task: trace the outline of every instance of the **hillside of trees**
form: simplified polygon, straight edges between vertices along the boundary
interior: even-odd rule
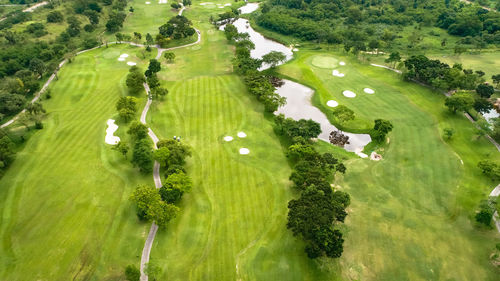
[[[372,49],[391,49],[394,40],[401,37],[401,27],[416,26],[417,28],[434,27],[441,28],[449,34],[461,37],[459,44],[474,46],[479,49],[484,48],[489,44],[500,44],[500,13],[493,11],[489,11],[478,6],[467,4],[458,0],[417,0],[413,1],[395,0],[269,0],[261,6],[261,13],[256,16],[256,22],[260,26],[282,34],[296,37],[305,40],[312,40],[334,44],[344,44],[361,51]],[[439,34],[419,34],[415,32],[408,36],[408,49],[422,40],[421,36],[439,36]],[[442,45],[447,44],[446,39],[443,39]]]

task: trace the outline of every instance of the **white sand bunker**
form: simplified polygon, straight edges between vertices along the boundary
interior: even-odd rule
[[[238,132],[237,135],[239,138],[245,138],[247,136],[246,133],[242,132]]]
[[[346,91],[343,91],[343,94],[345,97],[352,98],[356,97],[356,94],[353,92],[348,90],[344,90]]]
[[[233,137],[231,136],[226,136],[222,139],[224,139],[224,141],[229,142],[233,140]]]
[[[159,0],[159,2],[157,3],[162,4],[166,4],[167,2],[167,0]]]
[[[364,88],[364,92],[368,94],[373,94],[376,92],[372,89],[368,88]]]
[[[119,141],[120,143],[120,138],[116,136],[114,136],[114,132],[118,129],[118,125],[115,124],[115,120],[111,119],[108,119],[107,123],[108,127],[106,130],[105,143],[112,145],[116,145]]]
[[[356,148],[358,149],[355,149],[354,153],[355,151],[355,155],[356,154],[362,158],[366,158],[369,156],[361,151],[364,149],[360,148]]]
[[[382,156],[381,155],[376,153],[377,152],[372,152],[370,155],[370,159],[374,161],[378,161],[382,160]]]
[[[145,2],[145,4],[149,5],[150,4],[152,3],[150,2]]]
[[[213,4],[212,2],[202,2],[204,3],[201,3],[199,4],[203,6]]]
[[[341,73],[337,70],[333,70],[332,75],[338,77],[343,77],[346,75],[343,73]]]
[[[297,48],[293,48],[292,51],[295,52],[299,51],[299,49]]]
[[[332,107],[336,107],[338,106],[338,102],[337,102],[333,100],[329,100],[326,104],[328,105],[326,106]]]
[[[122,54],[121,53],[120,58],[125,58],[129,57],[129,55],[125,53],[126,54]]]
[[[125,58],[121,57],[120,58],[119,56],[118,61],[125,61]]]
[[[250,153],[250,150],[247,148],[240,148],[239,153],[242,155],[246,155]]]
[[[342,61],[338,63],[340,64],[338,65],[344,66],[345,64],[346,63]]]
[[[131,66],[135,66],[137,64],[134,62],[127,62],[127,65]]]

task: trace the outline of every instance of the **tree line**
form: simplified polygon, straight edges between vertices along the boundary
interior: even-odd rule
[[[494,11],[489,11],[477,6],[468,5],[458,0],[421,0],[417,1],[389,0],[365,1],[348,0],[336,1],[310,0],[267,0],[261,7],[260,13],[255,18],[258,25],[285,35],[290,35],[305,40],[313,40],[335,44],[343,44],[356,52],[371,49],[393,49],[392,41],[401,36],[393,32],[394,28],[415,25],[422,27],[430,27],[435,26],[446,30],[449,34],[463,37],[465,40],[459,44],[473,44],[483,48],[487,44],[498,44],[500,40],[500,14]],[[421,40],[417,30],[414,35],[409,36],[408,48],[414,48]]]

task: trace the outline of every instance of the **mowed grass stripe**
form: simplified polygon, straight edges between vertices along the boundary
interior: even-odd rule
[[[13,202],[1,206],[2,215],[9,214],[9,228],[2,230],[2,240],[12,236],[12,248],[15,255],[15,265],[7,267],[2,266],[1,279],[10,280],[24,280],[29,275],[36,279],[66,280],[75,277],[102,280],[122,272],[123,263],[131,263],[140,251],[142,226],[137,224],[133,214],[120,212],[123,203],[131,208],[125,193],[129,193],[134,185],[144,180],[123,158],[115,157],[115,153],[104,142],[105,120],[115,114],[114,103],[122,93],[119,84],[129,68],[117,67],[116,59],[100,61],[100,68],[88,67],[95,59],[86,57],[114,51],[114,47],[77,56],[74,62],[61,70],[60,79],[51,86],[53,98],[43,102],[49,113],[44,130],[36,133],[0,183],[0,191]],[[129,231],[111,233],[113,220],[124,222]],[[123,175],[117,176],[115,171],[105,166],[110,164],[101,161],[111,161],[115,164],[123,166],[120,171]],[[104,241],[109,239],[108,235],[112,235],[118,242],[114,248],[105,247]],[[0,258],[2,265],[8,264],[12,257]],[[125,49],[121,45],[116,49]]]

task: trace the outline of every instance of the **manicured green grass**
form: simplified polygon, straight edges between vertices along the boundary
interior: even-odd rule
[[[331,69],[321,69],[312,65],[315,56],[325,56],[325,52],[302,51],[296,60],[279,68],[280,72],[317,89],[316,102],[327,114],[329,110],[324,105],[330,98],[353,109],[361,120],[388,119],[395,125],[389,136],[391,142],[378,150],[385,159],[377,162],[359,158],[348,162],[348,170],[344,178],[339,178],[336,183],[344,187],[353,196],[347,221],[347,235],[344,255],[341,260],[343,278],[357,280],[494,280],[499,272],[488,262],[488,256],[495,242],[495,231],[484,232],[475,228],[472,219],[475,208],[496,184],[483,177],[476,166],[479,159],[498,158],[498,152],[486,139],[475,139],[472,124],[462,116],[450,114],[443,105],[444,99],[442,95],[412,83],[403,82],[398,75],[386,70],[360,64],[348,57],[334,56],[338,59],[346,61],[347,65],[336,68],[347,76],[340,78],[332,76]],[[453,139],[447,143],[440,137],[444,127],[451,127],[456,131]],[[358,95],[351,100],[342,95],[342,90],[352,90]],[[365,87],[375,89],[375,95],[369,95],[362,92]]]
[[[118,32],[133,36],[134,31],[142,34],[141,42],[145,42],[145,37],[148,32],[154,37],[159,31],[158,30],[159,26],[166,24],[169,19],[177,14],[178,12],[172,9],[170,5],[173,2],[169,2],[164,4],[159,4],[157,0],[151,0],[151,4],[147,5],[144,0],[134,0],[129,2],[126,10],[127,16],[122,29]],[[115,40],[115,35],[106,33],[108,40],[113,41]],[[130,6],[134,8],[134,12],[130,14],[128,10]]]
[[[44,129],[34,134],[0,182],[0,280],[123,280],[123,269],[125,265],[138,262],[150,224],[138,223],[132,204],[127,199],[137,184],[153,184],[152,175],[142,175],[132,168],[131,164],[104,142],[107,118],[117,118],[114,106],[119,97],[126,94],[125,78],[129,68],[125,63],[116,60],[121,53],[129,53],[129,60],[141,62],[136,56],[140,49],[124,45],[100,49],[77,56],[73,63],[64,66],[59,74],[59,80],[51,84],[52,98],[42,102],[48,111]],[[118,122],[119,128],[116,134],[126,139],[125,124]],[[141,97],[141,106],[146,99]]]
[[[179,136],[192,147],[193,155],[188,162],[187,170],[194,182],[192,191],[184,196],[180,205],[181,213],[165,230],[158,233],[152,251],[151,260],[163,268],[160,280],[338,280],[338,263],[322,265],[307,259],[301,241],[293,237],[286,227],[287,202],[295,196],[288,180],[290,170],[279,141],[273,132],[271,119],[263,114],[263,106],[248,94],[240,78],[230,73],[232,53],[222,33],[217,31],[205,21],[208,16],[205,10],[196,8],[188,11],[187,17],[198,20],[194,23],[202,32],[203,39],[200,46],[175,50],[176,59],[174,64],[165,65],[160,75],[170,92],[164,100],[153,104],[148,122],[159,137],[164,138]],[[239,155],[239,148],[249,148],[250,155]],[[226,142],[222,139],[226,134],[234,137],[233,142]],[[249,135],[245,138],[236,137],[239,130]]]
[[[431,57],[447,63],[451,66],[455,63],[461,63],[464,68],[476,70],[481,70],[486,73],[484,77],[486,81],[492,82],[491,76],[493,75],[500,74],[500,52],[484,52],[480,54],[463,54],[459,56],[445,55],[436,55]]]

